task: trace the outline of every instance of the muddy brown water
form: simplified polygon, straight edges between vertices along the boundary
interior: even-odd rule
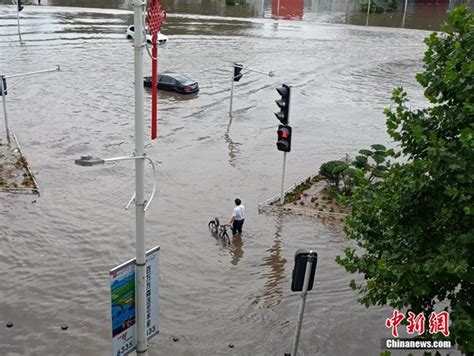
[[[190,97],[159,93],[159,140],[151,142],[147,133],[146,152],[157,164],[158,192],[146,215],[147,248],[161,245],[161,333],[150,341],[150,355],[282,355],[291,349],[300,296],[290,291],[294,252],[301,247],[314,248],[319,254],[315,287],[308,296],[299,349],[301,355],[379,355],[381,338],[390,336],[383,323],[391,314],[390,308],[367,309],[356,302],[357,296],[347,285],[352,277],[333,261],[349,243],[339,228],[308,218],[257,214],[258,203],[280,192],[282,153],[276,150],[275,88],[284,82],[293,85],[290,121],[293,127],[292,152],[288,154],[286,186],[314,172],[324,161],[341,158],[373,143],[391,144],[385,132],[383,108],[388,106],[392,88],[402,85],[408,90],[413,106],[424,106],[421,90],[413,78],[422,69],[423,39],[431,32],[390,27],[365,27],[326,21],[308,11],[304,21],[272,20],[268,2],[254,15],[213,2],[206,3],[211,10],[193,11],[198,3],[180,1],[166,5],[172,10],[163,29],[170,42],[159,49],[159,69],[184,72],[200,83],[200,94]],[[16,134],[41,187],[41,198],[3,194],[0,198],[0,354],[7,355],[110,355],[111,349],[109,270],[134,256],[135,212],[123,208],[134,192],[134,163],[125,162],[90,168],[75,166],[73,160],[86,153],[110,158],[133,153],[134,121],[133,48],[124,31],[133,19],[130,4],[101,4],[105,10],[86,2],[55,3],[43,1],[43,6],[29,6],[20,14],[24,45],[18,43],[14,6],[0,5],[0,72],[9,75],[60,66],[62,71],[9,80],[7,102],[10,127]],[[242,199],[247,215],[243,236],[229,247],[221,244],[208,232],[207,223],[213,217],[229,218],[236,195]],[[275,70],[275,78],[248,72],[235,87],[233,120],[228,117],[231,64],[234,60],[264,71]],[[150,116],[150,94],[146,92],[146,127]],[[148,192],[151,188],[151,170],[147,167]],[[145,74],[151,70],[150,59],[145,58]],[[15,323],[11,329],[5,326],[8,321]]]

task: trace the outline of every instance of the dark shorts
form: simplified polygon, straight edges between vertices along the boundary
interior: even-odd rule
[[[234,220],[232,228],[232,231],[234,235],[238,232],[240,235],[242,232],[242,227],[244,223],[244,219],[240,220]]]

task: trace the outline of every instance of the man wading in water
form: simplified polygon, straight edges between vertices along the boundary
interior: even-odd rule
[[[236,200],[235,198],[235,204],[236,206],[233,211],[231,219],[229,223],[231,226],[232,224],[232,229],[233,235],[236,235],[237,233],[241,234],[242,232],[242,227],[244,223],[245,215],[245,209],[243,205],[241,204],[241,200],[237,198]]]

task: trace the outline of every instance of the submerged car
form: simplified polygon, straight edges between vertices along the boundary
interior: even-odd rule
[[[195,93],[199,91],[199,86],[197,82],[182,74],[173,72],[165,72],[158,74],[157,83],[158,89],[163,90],[176,92],[184,94],[188,94]],[[152,87],[152,77],[144,77],[144,87]]]
[[[134,26],[132,25],[130,25],[127,29],[126,33],[127,39],[134,39]],[[159,44],[163,44],[167,42],[168,41],[168,37],[159,32],[158,35],[158,42]],[[151,34],[148,33],[148,31],[147,29],[146,38],[147,42],[151,44],[152,42],[152,38]]]

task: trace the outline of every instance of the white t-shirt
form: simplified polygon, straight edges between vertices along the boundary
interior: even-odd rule
[[[235,220],[241,220],[245,219],[245,209],[243,205],[242,204],[240,205],[235,207],[233,211],[233,216]]]

